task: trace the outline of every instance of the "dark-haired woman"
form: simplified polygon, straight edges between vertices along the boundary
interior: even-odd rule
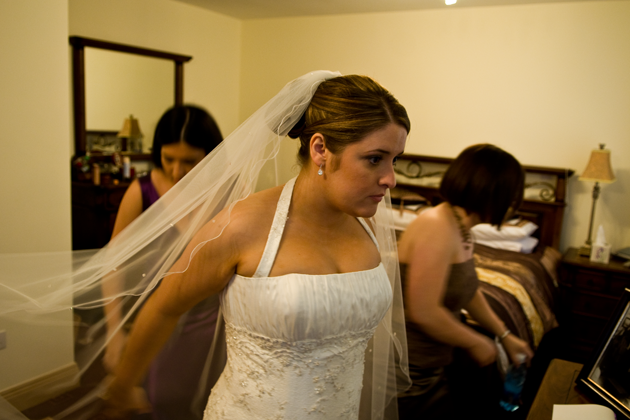
[[[222,141],[222,135],[212,116],[202,108],[190,105],[173,106],[163,114],[156,127],[151,155],[154,167],[149,173],[133,181],[123,197],[115,222],[112,239],[168,191]],[[187,313],[177,332],[149,369],[144,385],[148,399],[151,403],[153,418],[157,420],[178,419],[200,419],[200,413],[191,408],[196,394],[207,357],[214,335],[219,305],[218,296],[212,296]],[[103,361],[107,370],[111,372],[117,364],[126,342],[126,332],[121,329],[113,334],[107,346]],[[114,330],[114,326],[120,325],[122,314],[118,307],[121,301],[117,300],[105,307],[110,335]],[[103,283],[103,292],[107,297],[118,293],[115,282]],[[206,399],[213,384],[208,384],[201,400]]]
[[[222,141],[222,135],[216,123],[210,114],[202,108],[190,105],[174,106],[166,111],[160,119],[156,127],[151,154],[152,161],[154,166],[150,173],[133,181],[126,192],[121,203],[117,216],[112,236],[113,238],[130,223],[181,179]]]
[[[489,223],[499,226],[511,212],[521,205],[523,193],[524,173],[518,161],[510,154],[493,145],[481,144],[466,148],[450,165],[440,185],[440,193],[445,201],[419,215],[408,227],[400,239],[399,254],[403,284],[409,351],[410,375],[414,385],[399,397],[400,419],[451,418],[458,409],[475,418],[474,408],[484,406],[480,399],[471,401],[467,396],[476,395],[480,384],[471,377],[466,395],[453,396],[449,378],[455,348],[462,350],[480,367],[491,365],[497,358],[497,348],[493,340],[461,322],[461,310],[465,309],[475,321],[491,333],[499,337],[511,360],[516,363],[518,353],[525,353],[528,360],[534,355],[526,342],[513,335],[491,309],[479,288],[473,260],[473,247],[470,228],[479,223]],[[495,390],[485,388],[481,390],[485,400]],[[489,409],[498,408],[498,398]],[[478,413],[490,417],[490,412]]]

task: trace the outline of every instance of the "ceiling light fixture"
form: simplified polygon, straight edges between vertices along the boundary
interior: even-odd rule
[[[448,5],[452,5],[456,3],[458,1],[456,0],[445,0],[445,4]]]

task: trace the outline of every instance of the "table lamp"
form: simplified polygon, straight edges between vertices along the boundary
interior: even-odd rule
[[[592,204],[587,241],[578,251],[579,255],[586,256],[590,256],[592,241],[592,231],[596,202],[599,196],[600,190],[599,183],[613,183],[616,179],[611,168],[610,157],[610,151],[605,149],[605,144],[600,144],[598,149],[593,150],[586,168],[579,178],[580,181],[588,181],[595,182],[592,195]]]
[[[140,129],[138,120],[133,117],[133,115],[128,116],[130,117],[124,120],[123,127],[117,135],[117,137],[122,138],[121,151],[138,151],[135,145],[131,145],[128,143],[132,143],[137,139],[142,137],[143,135]]]

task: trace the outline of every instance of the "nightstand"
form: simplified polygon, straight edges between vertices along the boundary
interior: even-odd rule
[[[564,256],[559,267],[560,295],[560,306],[558,316],[559,322],[567,335],[567,358],[578,363],[584,363],[588,360],[620,298],[624,288],[630,288],[630,269],[623,266],[624,261],[612,256],[609,264],[593,263],[586,257],[579,256],[576,248],[570,248]]]

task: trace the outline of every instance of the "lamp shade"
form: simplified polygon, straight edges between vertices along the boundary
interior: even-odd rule
[[[611,168],[610,157],[610,151],[603,148],[592,150],[590,159],[585,170],[579,178],[580,181],[591,181],[605,183],[613,183],[616,179]]]
[[[140,137],[143,135],[140,129],[138,120],[131,115],[124,120],[123,127],[117,135],[118,137],[127,138],[135,138]]]

